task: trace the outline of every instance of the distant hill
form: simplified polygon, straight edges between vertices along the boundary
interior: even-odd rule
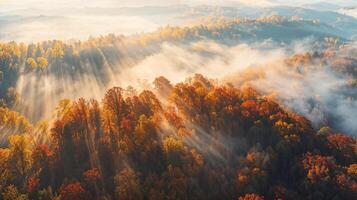
[[[128,34],[153,31],[156,28],[167,25],[176,26],[184,26],[189,23],[196,22],[205,17],[221,18],[220,17],[233,19],[242,18],[254,19],[276,15],[280,15],[289,18],[300,18],[306,21],[311,21],[320,22],[320,25],[300,25],[298,33],[314,31],[313,35],[331,35],[347,39],[354,38],[357,33],[357,19],[351,16],[339,13],[338,7],[332,11],[333,4],[321,5],[321,9],[317,9],[318,5],[308,5],[309,8],[280,6],[276,7],[262,8],[242,6],[189,6],[185,5],[169,6],[118,7],[109,8],[107,7],[90,7],[76,8],[64,10],[59,9],[45,10],[37,10],[38,15],[33,15],[34,12],[26,9],[19,10],[13,13],[0,13],[0,24],[3,28],[0,31],[0,40],[10,41],[11,40],[22,41],[30,38],[25,36],[34,33],[46,39],[54,39],[53,33],[60,36],[55,39],[84,39],[90,36],[98,36],[102,34],[112,33],[119,34]],[[72,32],[72,34],[66,34],[68,29],[72,30],[77,27],[78,30]],[[38,41],[41,39],[35,37],[33,41]],[[59,24],[54,27],[53,24]],[[10,28],[15,26],[18,28]],[[290,27],[294,32],[294,28]]]
[[[294,17],[298,16],[305,20],[316,20],[326,24],[332,27],[338,31],[344,31],[344,38],[350,38],[357,33],[357,20],[353,17],[342,14],[337,12],[321,10],[314,9],[310,9],[299,7],[288,7],[284,6],[264,8],[238,7],[240,8],[226,7],[212,7],[207,6],[203,7],[198,7],[194,8],[194,13],[197,15],[207,15],[205,16],[213,15],[217,15],[229,17],[239,17],[256,18],[269,16],[274,15],[279,15],[287,17]]]

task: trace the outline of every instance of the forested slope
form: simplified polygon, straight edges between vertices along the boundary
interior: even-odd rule
[[[357,190],[356,141],[353,137],[334,132],[326,127],[315,131],[307,119],[285,109],[272,100],[258,93],[251,87],[236,88],[230,85],[220,85],[197,74],[184,82],[173,85],[164,77],[157,78],[154,82],[155,87],[152,92],[146,90],[139,93],[133,89],[127,90],[115,87],[107,91],[102,101],[81,99],[74,101],[62,101],[56,112],[57,116],[51,127],[51,134],[46,145],[37,141],[31,131],[26,134],[9,136],[9,147],[0,150],[0,189],[2,199],[136,199],[321,199],[354,199]]]
[[[318,21],[273,15],[256,19],[207,18],[205,23],[188,27],[164,27],[153,32],[124,36],[109,35],[81,41],[45,41],[33,44],[15,43],[0,43],[0,199],[60,199],[64,200],[97,199],[119,199],[128,200],[157,199],[354,199],[357,194],[357,148],[354,118],[357,105],[357,52],[354,44],[344,45],[347,41],[342,30]],[[136,88],[119,83],[128,79],[152,78],[133,74],[157,69],[157,78],[144,83],[145,87]],[[185,73],[176,76],[183,82],[174,83],[160,74],[165,71]],[[218,76],[208,78],[195,73],[199,70]],[[308,46],[302,50],[301,44]]]

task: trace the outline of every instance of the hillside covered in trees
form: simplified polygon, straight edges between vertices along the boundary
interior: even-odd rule
[[[330,48],[335,49],[340,47],[346,39],[340,36],[338,32],[332,27],[309,20],[289,18],[274,15],[274,16],[252,19],[207,18],[204,22],[197,25],[182,27],[167,26],[151,32],[126,36],[112,34],[105,36],[97,37],[82,41],[65,42],[57,40],[53,40],[27,44],[12,42],[0,44],[0,104],[9,107],[13,107],[27,117],[33,123],[43,119],[52,118],[51,112],[60,100],[66,98],[77,98],[87,96],[89,91],[95,90],[96,98],[101,98],[105,90],[114,85],[123,85],[128,83],[120,81],[121,74],[125,74],[127,70],[146,62],[150,58],[167,50],[171,51],[188,52],[194,53],[202,59],[209,59],[222,56],[223,52],[218,52],[215,46],[224,49],[248,44],[258,49],[263,48],[267,51],[278,48],[293,45],[294,41],[312,40],[305,45],[323,52]],[[176,52],[167,52],[165,57],[177,59],[174,68],[183,68],[183,71],[190,71],[191,73],[197,69],[189,69],[187,60],[179,59],[181,55]],[[290,54],[294,54],[294,49],[289,49]],[[227,58],[223,57],[221,66]],[[280,32],[285,32],[284,36],[280,36]],[[150,81],[155,77],[149,77]],[[34,97],[38,98],[33,101]]]
[[[357,8],[323,2],[307,4],[288,5],[289,0],[240,1],[215,1],[205,0],[187,5],[170,5],[171,0],[157,0],[151,5],[152,1],[132,0],[98,0],[26,1],[15,0],[0,2],[0,200],[247,200],[323,200],[357,200],[357,72],[357,18],[353,17]]]
[[[264,199],[353,199],[356,195],[357,189],[356,142],[355,138],[333,131],[327,127],[315,130],[307,119],[295,113],[288,111],[272,100],[250,87],[237,88],[230,85],[222,85],[197,74],[183,82],[173,85],[165,77],[158,77],[154,82],[154,90],[138,92],[134,89],[111,88],[106,93],[102,101],[83,99],[62,101],[56,110],[57,116],[51,126],[51,134],[46,142],[42,143],[30,129],[19,135],[12,135],[8,138],[9,146],[0,150],[0,195],[2,199],[61,199],[65,200],[82,199]]]

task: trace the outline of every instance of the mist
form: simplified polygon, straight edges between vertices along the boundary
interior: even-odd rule
[[[148,31],[152,31],[162,25],[151,21],[142,17],[128,16],[71,16],[67,17],[55,16],[40,16],[36,17],[13,19],[17,22],[3,24],[4,30],[0,32],[0,39],[4,41],[20,41],[26,43],[30,43],[56,39],[61,40],[68,41],[72,39],[81,40],[85,40],[92,36],[106,35],[109,33],[114,33],[133,34]],[[122,24],[119,26],[108,26],[108,24]]]
[[[60,74],[54,72],[55,68],[41,73],[23,71],[17,83],[17,90],[22,100],[16,109],[33,121],[44,119],[51,119],[58,102],[63,99],[75,100],[81,97],[101,100],[106,90],[117,85],[123,88],[131,86],[139,90],[152,89],[152,82],[156,77],[163,76],[167,78],[173,83],[177,83],[197,73],[201,74],[215,80],[220,84],[231,83],[238,87],[250,85],[258,89],[262,93],[273,98],[284,105],[288,109],[303,115],[313,122],[316,128],[329,124],[333,124],[334,128],[349,134],[356,134],[357,126],[352,120],[356,118],[357,102],[355,98],[351,98],[339,89],[347,84],[351,77],[332,70],[331,66],[310,66],[292,67],[287,65],[284,60],[297,53],[303,53],[310,50],[308,45],[311,41],[307,39],[302,41],[297,41],[288,47],[278,47],[266,49],[264,43],[260,45],[241,44],[234,46],[228,46],[212,41],[203,41],[184,44],[165,42],[145,56],[139,59],[133,57],[114,65],[104,60],[103,68],[99,70],[94,62],[82,63],[80,72],[73,76],[71,70],[63,68]],[[353,95],[353,87],[347,93]]]
[[[46,71],[40,73],[36,72],[28,72],[23,70],[17,84],[16,89],[21,98],[20,104],[16,109],[33,121],[44,119],[50,119],[59,101],[63,99],[69,99],[73,100],[83,97],[88,99],[92,98],[100,100],[104,95],[105,91],[111,87],[118,86],[125,88],[129,86],[140,89],[152,89],[151,84],[154,79],[159,76],[164,76],[174,83],[177,83],[197,73],[202,74],[211,78],[220,79],[227,75],[254,64],[261,64],[272,61],[284,55],[281,50],[265,51],[261,51],[250,47],[246,44],[230,47],[213,42],[198,42],[186,45],[180,45],[169,43],[164,43],[152,53],[140,60],[136,60],[136,58],[126,58],[130,61],[122,61],[114,66],[105,61],[102,69],[98,69],[95,62],[83,63],[79,72],[73,72],[70,68],[61,67],[60,74],[55,66],[51,67]]]
[[[333,124],[335,129],[351,134],[355,134],[357,130],[357,126],[353,122],[356,118],[357,102],[355,98],[351,98],[339,89],[346,85],[350,78],[348,75],[341,75],[332,70],[330,66],[315,66],[301,67],[302,69],[294,68],[287,66],[283,60],[294,54],[310,50],[308,49],[301,49],[301,46],[308,46],[308,41],[295,42],[296,45],[287,49],[281,48],[262,50],[258,47],[254,48],[246,44],[230,47],[210,42],[202,42],[193,44],[187,47],[181,47],[164,44],[161,52],[147,58],[138,65],[124,72],[125,76],[128,80],[130,84],[140,87],[137,83],[143,83],[145,79],[152,80],[156,77],[162,75],[176,83],[187,77],[191,76],[196,73],[202,74],[210,78],[215,79],[222,83],[232,83],[238,87],[248,84],[256,88],[265,95],[274,97],[279,102],[286,106],[286,108],[301,114],[311,120],[316,128],[329,124]],[[354,95],[353,88],[346,93]],[[293,53],[290,49],[294,49]]]

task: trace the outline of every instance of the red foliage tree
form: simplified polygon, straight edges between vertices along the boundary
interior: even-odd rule
[[[87,171],[83,173],[83,178],[84,176],[85,181],[90,182],[94,182],[98,180],[99,178],[100,180],[100,170],[99,172],[98,168],[92,168],[94,169],[87,170]]]
[[[61,200],[84,200],[88,199],[86,192],[82,186],[81,183],[77,182],[76,182],[65,185],[62,185],[60,189],[60,196]]]
[[[37,189],[38,189],[39,184],[40,180],[37,178],[33,177],[29,177],[27,183],[27,191],[30,195],[32,193]]]
[[[237,200],[264,200],[264,197],[260,195],[253,193],[249,193],[251,194],[246,194],[245,196],[239,197],[239,199]]]
[[[355,148],[357,144],[356,140],[355,140],[351,137],[347,135],[341,134],[329,134],[327,138],[328,143],[328,147],[337,158],[340,161],[349,164],[355,163],[357,160],[355,152]]]
[[[310,153],[307,153],[304,157],[303,162],[302,160],[303,166],[303,168],[307,171],[307,175],[306,179],[312,182],[326,181],[330,181],[334,172],[333,170],[337,169],[337,166],[333,158],[319,155],[314,155]]]

